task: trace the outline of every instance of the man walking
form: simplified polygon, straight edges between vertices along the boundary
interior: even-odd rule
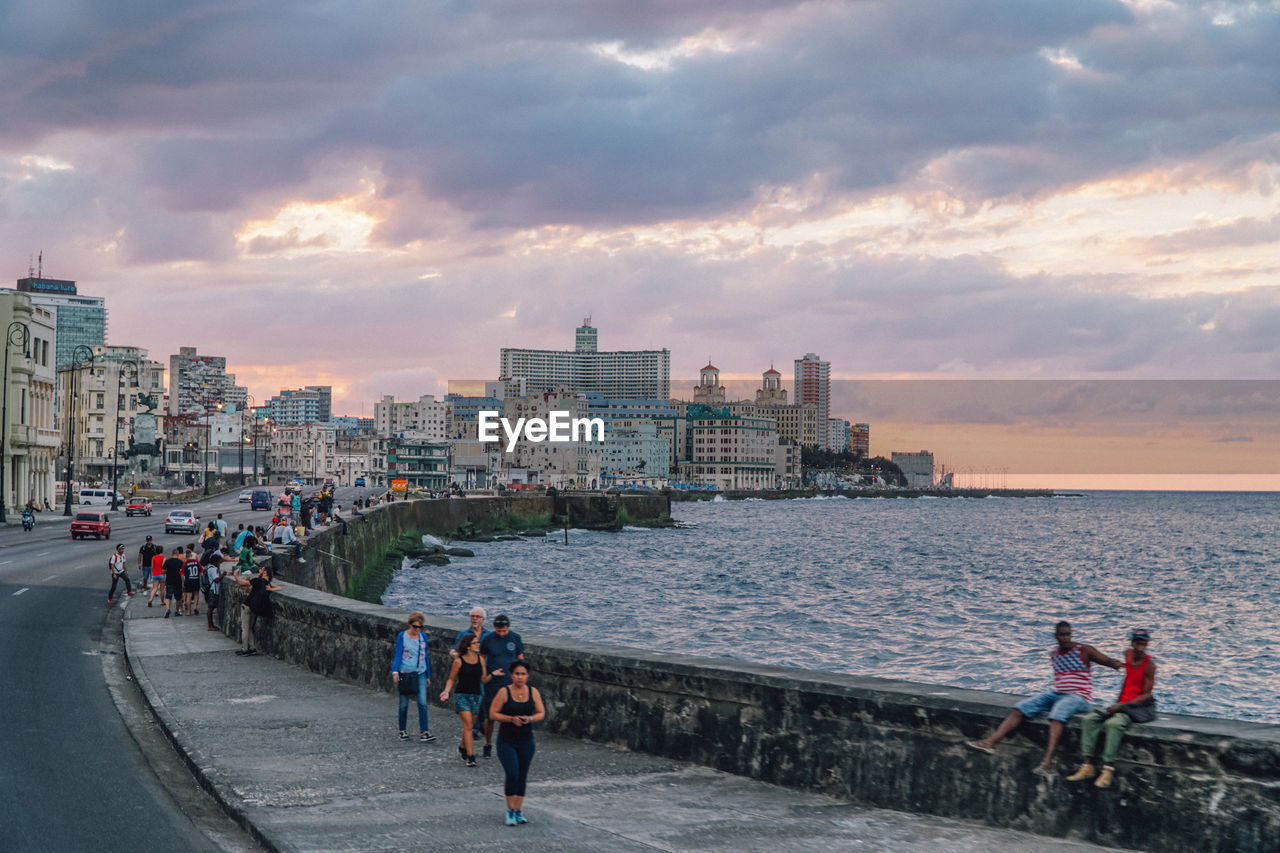
[[[1146,629],[1133,629],[1130,633],[1131,648],[1125,654],[1125,676],[1117,702],[1104,710],[1096,710],[1083,721],[1081,747],[1084,760],[1079,768],[1067,781],[1082,781],[1093,777],[1096,773],[1093,760],[1100,731],[1105,733],[1105,743],[1102,756],[1103,770],[1095,783],[1095,787],[1105,789],[1111,786],[1119,748],[1125,732],[1132,723],[1152,722],[1156,717],[1154,690],[1156,664],[1147,653],[1150,635]]]
[[[1118,670],[1123,666],[1120,662],[1105,655],[1092,646],[1073,642],[1073,633],[1070,623],[1061,620],[1055,627],[1057,646],[1050,654],[1053,676],[1052,689],[1019,703],[1002,722],[994,733],[983,739],[966,742],[969,747],[989,753],[1024,720],[1047,713],[1050,721],[1050,734],[1044,757],[1036,772],[1046,776],[1052,774],[1052,758],[1067,723],[1072,715],[1090,709],[1093,685],[1091,667],[1094,662]]]
[[[109,567],[111,575],[111,584],[108,596],[108,604],[113,603],[118,581],[123,580],[128,597],[133,597],[131,582],[127,575],[128,564],[124,544],[118,544],[114,552],[109,559]]]
[[[509,618],[504,614],[498,614],[493,621],[493,630],[484,635],[481,641],[479,652],[484,658],[487,671],[492,678],[485,687],[483,705],[491,704],[500,688],[511,684],[510,667],[516,660],[522,660],[524,656],[524,646],[519,635],[511,631]],[[483,758],[490,758],[492,754],[493,720],[486,716],[483,729],[486,743],[483,749]]]
[[[162,553],[162,549],[152,543],[152,535],[145,536],[145,542],[139,551],[138,566],[141,576],[140,589],[145,592],[149,584],[149,580],[152,574],[152,560],[155,555]]]

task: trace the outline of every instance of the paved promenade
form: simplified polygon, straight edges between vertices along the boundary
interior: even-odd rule
[[[504,850],[509,851],[808,851],[816,850],[1082,853],[1104,848],[984,827],[977,824],[861,807],[814,794],[797,792],[695,766],[540,733],[525,809],[528,825],[505,827],[501,768],[495,757],[470,770],[457,758],[458,719],[451,711],[432,705],[430,726],[439,739],[430,745],[416,741],[416,712],[410,707],[410,742],[396,738],[396,698],[314,675],[268,656],[238,657],[231,639],[206,629],[205,616],[163,619],[163,608],[149,608],[139,595],[125,607],[124,633],[130,667],[159,720],[207,788],[268,847],[286,851]],[[437,695],[442,681],[436,674],[431,687]]]

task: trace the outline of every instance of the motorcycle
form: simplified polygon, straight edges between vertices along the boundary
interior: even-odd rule
[[[24,510],[22,516],[22,524],[24,531],[29,531],[33,529],[35,525],[35,518],[33,513],[29,510]]]

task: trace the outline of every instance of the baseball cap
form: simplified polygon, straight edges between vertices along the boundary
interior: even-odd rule
[[[1130,631],[1129,636],[1129,640],[1141,640],[1150,641],[1150,633],[1148,630],[1140,628],[1135,628]]]
[[[152,537],[151,535],[147,535],[145,538],[146,541],[152,541]]]

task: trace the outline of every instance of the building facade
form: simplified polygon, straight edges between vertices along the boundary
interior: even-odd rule
[[[219,404],[239,409],[245,407],[248,397],[247,388],[235,384],[235,375],[226,373],[226,358],[217,356],[199,355],[195,347],[181,347],[178,354],[170,356],[168,414],[192,414],[215,410]]]
[[[55,353],[56,328],[53,313],[37,305],[24,293],[9,291],[0,295],[0,329],[6,332],[4,357],[5,375],[0,378],[0,391],[3,395],[0,450],[0,468],[3,472],[3,498],[6,512],[18,513],[29,499],[42,507],[45,500],[54,501],[59,440],[54,417],[56,400]]]
[[[730,415],[727,410],[690,405],[684,424],[686,435],[687,456],[679,461],[679,471],[683,482],[709,486],[720,489],[767,489],[777,487],[776,478],[778,434],[773,420],[769,418]]]
[[[499,374],[502,379],[523,379],[527,396],[566,388],[577,393],[598,392],[614,398],[670,398],[670,350],[598,351],[597,346],[597,332],[588,319],[575,332],[575,350],[562,351],[501,348]]]
[[[270,418],[273,422],[288,424],[323,423],[330,422],[332,415],[332,386],[306,386],[300,389],[282,389],[279,394],[269,399],[259,410],[259,416]]]
[[[903,453],[897,452],[891,452],[891,461],[900,468],[906,479],[906,488],[919,489],[931,488],[934,484],[934,457],[930,451],[923,450],[915,453],[907,452]]]
[[[448,434],[449,405],[445,400],[437,401],[433,395],[424,395],[414,402],[396,402],[391,395],[384,395],[381,401],[374,403],[374,429],[377,435],[387,437],[409,432],[434,439],[444,439]]]
[[[17,280],[17,291],[28,294],[33,305],[41,307],[53,315],[56,331],[55,369],[70,365],[73,352],[77,346],[96,347],[106,343],[107,311],[103,297],[91,297],[78,294],[75,281],[52,279],[31,275],[26,278]]]
[[[817,447],[830,449],[828,432],[830,413],[830,362],[823,361],[814,353],[808,353],[803,358],[794,360],[794,399],[797,404],[812,404],[816,406],[817,428]]]

